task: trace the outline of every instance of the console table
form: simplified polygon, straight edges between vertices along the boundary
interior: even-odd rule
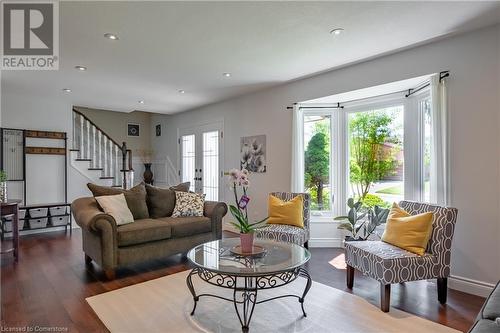
[[[18,226],[19,222],[19,218],[18,214],[19,208],[19,204],[22,200],[9,200],[6,202],[0,202],[0,217],[13,216],[12,223],[13,236],[12,240],[13,244],[12,243],[12,248],[2,250],[1,254],[13,252],[15,262],[18,262],[19,256],[19,230]]]

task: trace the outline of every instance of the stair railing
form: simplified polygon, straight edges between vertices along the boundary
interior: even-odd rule
[[[101,170],[101,179],[113,179],[113,185],[122,187],[126,189],[132,186],[133,182],[132,151],[127,148],[126,142],[119,144],[81,112],[73,108],[73,149],[78,150],[77,155],[77,160],[89,160],[90,170]]]

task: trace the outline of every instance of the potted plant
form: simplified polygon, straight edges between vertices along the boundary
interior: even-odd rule
[[[353,241],[366,240],[375,231],[376,227],[386,222],[389,211],[389,209],[382,208],[376,205],[373,208],[369,207],[363,207],[363,203],[360,201],[355,202],[353,198],[349,198],[346,205],[350,208],[347,216],[339,216],[333,220],[344,221],[336,228],[346,230],[351,234],[345,237],[345,241]]]
[[[0,170],[0,202],[6,202],[7,200],[7,175],[5,171],[4,170]]]
[[[230,223],[238,229],[240,233],[241,250],[245,253],[251,253],[253,249],[254,232],[256,228],[262,225],[267,221],[268,217],[267,217],[260,221],[250,223],[248,217],[248,204],[251,199],[247,196],[247,192],[250,182],[248,178],[249,174],[248,170],[244,169],[241,170],[233,169],[229,173],[229,183],[233,190],[234,194],[235,205],[229,205],[230,211],[233,216],[236,220],[236,222],[232,221]],[[242,188],[242,195],[238,194],[238,188]]]
[[[8,198],[7,195],[7,174],[4,170],[0,170],[0,202],[6,202]]]
[[[143,162],[145,170],[143,174],[143,178],[145,183],[148,184],[153,185],[154,180],[153,179],[153,173],[151,169],[154,152],[153,150],[143,149],[139,149],[141,150],[137,150],[137,153],[140,157],[142,162]]]

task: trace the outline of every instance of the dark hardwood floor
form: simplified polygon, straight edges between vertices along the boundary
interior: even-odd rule
[[[180,255],[173,256],[169,258],[118,270],[116,280],[107,281],[99,267],[86,270],[81,244],[81,232],[75,229],[72,238],[60,232],[48,233],[41,235],[21,237],[20,262],[16,265],[10,255],[3,255],[1,265],[1,317],[2,331],[9,327],[23,327],[27,326],[54,327],[67,328],[69,332],[106,332],[107,330],[87,304],[84,298],[189,269],[188,261]],[[449,289],[448,304],[443,306],[438,303],[435,282],[422,281],[395,285],[392,290],[391,301],[393,307],[466,332],[471,325],[483,302],[483,298]],[[343,249],[311,248],[312,258],[307,265],[313,280],[347,292],[345,272],[343,268]],[[356,273],[352,294],[361,296],[378,307],[379,301],[379,283]],[[231,236],[228,232],[225,237]]]

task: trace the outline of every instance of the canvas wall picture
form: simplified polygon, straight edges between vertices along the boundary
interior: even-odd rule
[[[267,168],[266,159],[266,135],[256,135],[258,136],[241,137],[240,162],[241,169],[245,169],[251,172],[260,173],[265,173]]]

